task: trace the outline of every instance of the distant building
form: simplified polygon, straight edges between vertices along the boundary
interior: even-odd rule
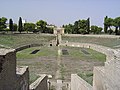
[[[64,28],[60,28],[62,27],[58,28],[54,28],[54,34],[64,34]]]
[[[22,18],[22,22],[23,24],[27,22],[27,20],[23,19]]]
[[[51,24],[49,24],[45,27],[52,28],[56,28],[56,26]]]

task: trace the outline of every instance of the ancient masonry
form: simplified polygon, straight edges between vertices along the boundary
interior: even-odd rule
[[[47,76],[45,75],[41,75],[40,78],[39,78],[29,86],[29,71],[27,66],[16,67],[16,50],[12,49],[0,49],[0,90],[48,90],[47,83]]]
[[[97,51],[102,53],[106,55],[106,59],[105,66],[101,66],[95,67],[94,68],[93,74],[94,72],[93,81],[93,86],[92,86],[85,81],[76,74],[72,74],[71,77],[71,90],[120,90],[120,50],[118,49],[114,50],[116,49],[111,49],[107,47],[102,46],[93,44],[81,43],[67,43],[67,46],[78,47],[90,48]]]

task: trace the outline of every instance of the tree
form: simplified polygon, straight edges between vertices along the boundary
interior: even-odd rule
[[[107,25],[106,21],[108,17],[107,15],[104,19],[104,32],[107,33],[108,26]]]
[[[0,19],[0,30],[5,30],[7,26],[6,25],[7,18],[3,17],[1,18]]]
[[[79,20],[78,24],[79,23],[78,25],[79,31],[78,33],[82,34],[86,34],[87,32],[87,20]],[[84,30],[84,31],[83,32],[83,30]],[[81,31],[82,31],[82,32],[81,33]]]
[[[114,19],[115,32],[116,35],[120,35],[120,17],[118,17]],[[119,29],[119,30],[118,31],[118,29]]]
[[[18,31],[21,33],[23,30],[22,22],[22,18],[20,16],[18,26]]]
[[[100,34],[102,30],[102,27],[99,27],[95,25],[92,25],[91,28],[91,32],[95,34]]]
[[[90,18],[88,18],[86,22],[87,26],[87,31],[89,35],[90,29]]]
[[[108,27],[110,31],[111,29],[112,31],[111,26],[113,26],[113,22],[114,23],[112,18],[106,18],[104,23],[105,27],[104,26],[105,30],[105,33],[109,32],[108,31]]]
[[[55,28],[49,28],[51,27],[48,28],[47,26],[45,33],[48,33],[53,34],[53,29]]]
[[[72,24],[68,24],[70,25],[66,25],[64,26],[65,30],[65,33],[72,34],[73,26]]]
[[[78,21],[74,21],[76,22],[74,23],[72,32],[73,34],[77,34],[79,29],[78,26]]]
[[[41,30],[41,33],[45,33],[45,29],[46,29],[47,22],[42,20],[38,20],[40,21],[37,21],[36,26],[37,24],[37,28],[40,32]]]
[[[24,30],[27,31],[28,34],[28,30],[29,31],[33,32],[35,29],[35,24],[33,23],[25,23],[24,26]]]
[[[12,33],[13,31],[13,23],[12,19],[9,19],[9,28]]]
[[[13,31],[17,31],[17,24],[13,24]]]

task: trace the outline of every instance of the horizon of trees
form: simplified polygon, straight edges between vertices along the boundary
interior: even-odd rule
[[[104,19],[104,29],[101,27],[95,25],[91,25],[90,27],[90,18],[85,19],[87,20],[84,19],[75,21],[74,24],[63,25],[62,27],[65,29],[65,33],[72,34],[92,34],[90,33],[95,34],[100,34],[104,33],[107,34],[111,34],[120,35],[120,17],[112,18],[111,18],[107,16]],[[53,33],[53,29],[55,28],[51,27],[47,27],[47,25],[49,25],[46,21],[42,20],[38,20],[36,23],[32,23],[28,22],[23,24],[22,22],[22,18],[20,17],[19,16],[18,24],[15,24],[12,19],[9,19],[9,23],[7,26],[7,23],[6,23],[8,19],[4,17],[1,17],[0,20],[0,31],[8,31],[6,32],[11,31],[13,34],[13,32],[18,31],[19,33],[24,32],[26,31],[27,33],[31,32],[36,33],[38,32],[43,33],[51,33],[51,34]]]
[[[19,33],[23,32],[27,32],[27,33],[31,32],[35,33],[39,32],[44,33],[48,33],[52,34],[53,32],[53,27],[47,27],[47,25],[50,25],[46,23],[48,22],[41,20],[37,21],[36,23],[32,23],[28,22],[24,23],[23,24],[22,19],[23,18],[19,17],[18,24],[14,23],[12,19],[10,17],[9,22],[10,23],[6,23],[8,19],[4,17],[3,17],[1,18],[0,19],[0,31],[7,31],[5,32],[11,31],[12,33],[18,31]],[[53,26],[55,26],[54,24]]]
[[[107,16],[104,18],[104,32],[107,33],[111,34],[114,33],[117,35],[120,35],[120,17],[112,18],[111,18]],[[114,30],[110,27],[115,27],[115,30]]]
[[[74,22],[74,24],[63,25],[63,26],[65,29],[65,33],[72,34],[90,34],[91,33],[96,34],[100,34],[102,32],[103,28],[101,27],[95,26],[97,25],[91,25],[90,27],[90,18],[89,18],[85,20],[84,19],[80,20]]]

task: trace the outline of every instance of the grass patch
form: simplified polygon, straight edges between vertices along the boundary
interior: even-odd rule
[[[20,59],[30,59],[42,56],[57,56],[57,47],[31,47],[33,48],[28,48],[21,51],[17,52],[17,58]],[[41,50],[35,54],[31,54],[32,50],[33,51],[37,49]]]
[[[0,44],[5,45],[7,47],[15,48],[23,45],[31,44],[35,43],[39,44],[43,43],[41,44],[48,44],[50,40],[51,40],[55,38],[55,36],[47,36],[49,35],[45,36],[47,35],[35,34],[15,34],[11,35],[0,35]]]
[[[93,60],[98,61],[105,62],[106,58],[106,55],[103,54],[94,50],[86,48],[72,47],[67,47],[69,46],[65,47],[61,47],[63,48],[67,48],[69,55],[67,55],[67,56],[75,58],[78,58],[82,60]],[[83,49],[89,53],[89,55],[82,52]],[[61,55],[64,56],[66,55]]]
[[[78,76],[79,76],[91,85],[93,84],[93,73],[90,71],[87,71],[83,72],[79,72]]]
[[[30,77],[29,75],[30,79],[29,83],[31,84],[32,83],[40,77],[40,76],[37,75],[33,73],[30,73]]]

